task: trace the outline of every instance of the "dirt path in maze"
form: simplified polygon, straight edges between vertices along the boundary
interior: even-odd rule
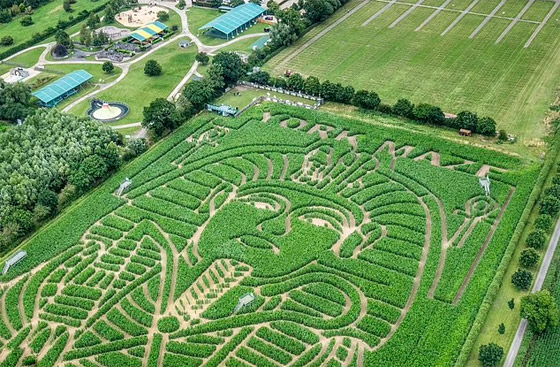
[[[385,337],[380,340],[379,344],[378,344],[370,350],[374,351],[378,350],[387,343],[387,342],[394,334],[398,329],[413,305],[418,293],[427,260],[431,242],[432,224],[432,217],[429,208],[421,197],[417,199],[425,211],[426,219],[426,229],[425,240],[420,261],[418,267],[417,273],[414,279],[412,290],[408,300],[405,306],[401,311],[401,314],[394,325],[392,325],[390,332]]]
[[[503,204],[500,212],[495,220],[493,225],[477,255],[477,256],[456,295],[453,301],[454,306],[458,304],[467,288],[475,272],[477,267],[481,260],[489,244],[493,238],[496,231],[515,192],[515,187],[512,187],[505,202]]]

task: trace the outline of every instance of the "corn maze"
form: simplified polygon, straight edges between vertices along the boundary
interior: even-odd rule
[[[239,119],[226,119],[204,114],[127,167],[27,245],[28,258],[0,281],[0,366],[19,366],[36,359],[39,367],[186,366],[270,367],[281,366],[433,366],[454,364],[520,217],[539,167],[510,156],[406,131],[341,119],[331,115],[283,106],[267,105],[252,108]],[[133,180],[132,188],[119,197],[115,193],[125,176]],[[485,196],[478,177],[491,177],[491,196]],[[251,304],[236,309],[240,296],[254,294]]]

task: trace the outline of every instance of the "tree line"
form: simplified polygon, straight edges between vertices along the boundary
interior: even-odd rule
[[[16,126],[0,133],[0,253],[7,251],[20,239],[31,232],[45,221],[55,215],[72,201],[101,181],[120,166],[122,161],[133,158],[148,148],[143,140],[133,140],[124,146],[122,136],[109,127],[87,118],[62,113],[54,109],[39,109],[28,116],[22,125]]]

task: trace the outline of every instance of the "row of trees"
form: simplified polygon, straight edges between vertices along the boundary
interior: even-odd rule
[[[479,118],[476,114],[468,111],[463,111],[454,118],[447,118],[440,107],[424,103],[416,105],[406,99],[400,99],[393,105],[383,104],[377,93],[365,90],[360,90],[356,92],[352,86],[344,86],[339,83],[333,83],[327,80],[323,82],[313,76],[303,78],[300,74],[294,73],[286,78],[280,77],[272,77],[268,72],[259,71],[249,75],[247,79],[251,82],[299,92],[300,91],[310,95],[319,96],[328,101],[354,105],[367,110],[377,110],[383,113],[390,114],[416,120],[420,122],[460,129],[466,129],[488,136],[496,136],[496,122],[490,117]]]
[[[539,262],[541,256],[537,250],[544,248],[547,235],[553,225],[553,219],[560,210],[560,173],[553,178],[552,186],[545,191],[544,196],[540,203],[539,215],[535,221],[532,232],[527,236],[526,247],[522,252],[519,259],[519,267],[512,277],[512,282],[518,290],[528,291],[533,281],[533,273],[528,269],[534,269]],[[520,315],[527,320],[532,332],[539,336],[550,328],[559,325],[559,313],[556,301],[548,289],[521,297]],[[496,367],[503,357],[503,348],[495,343],[480,346],[479,359],[484,367]],[[502,322],[498,330],[502,335],[505,331],[505,327]],[[508,303],[510,309],[514,309],[514,301],[512,298]]]
[[[552,186],[544,191],[544,196],[540,202],[539,211],[539,215],[535,222],[533,229],[527,237],[526,242],[527,248],[522,251],[519,261],[520,268],[512,275],[512,282],[519,290],[528,290],[532,284],[533,278],[533,273],[529,270],[535,267],[538,263],[540,259],[539,250],[545,246],[547,234],[550,230],[553,222],[553,218],[560,212],[560,174],[557,174],[552,181]]]

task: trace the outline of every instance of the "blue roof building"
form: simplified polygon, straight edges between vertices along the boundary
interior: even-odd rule
[[[266,11],[266,9],[259,5],[252,3],[246,3],[238,6],[226,13],[208,23],[199,29],[199,31],[208,32],[215,37],[228,39],[233,38],[240,33],[254,25],[259,17],[261,17]]]
[[[75,94],[79,87],[93,79],[93,75],[83,70],[78,70],[66,75],[52,83],[32,94],[39,99],[41,105],[45,107],[53,107],[69,96]]]

